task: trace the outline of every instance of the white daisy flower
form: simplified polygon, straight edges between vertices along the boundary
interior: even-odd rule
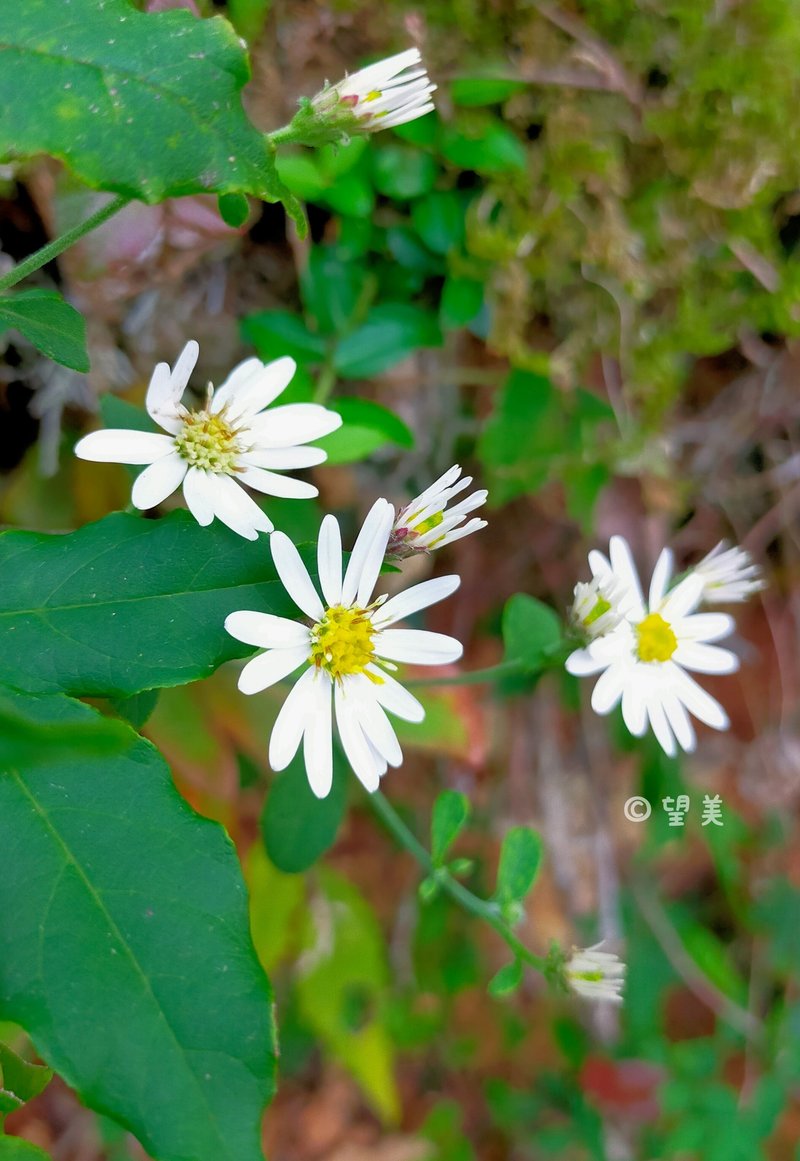
[[[702,577],[704,584],[702,600],[707,604],[718,604],[743,602],[753,594],[765,588],[760,568],[755,564],[747,551],[737,546],[729,548],[726,541],[722,541],[694,567],[694,571]]]
[[[343,128],[350,132],[367,133],[403,124],[426,114],[435,107],[429,97],[437,86],[432,84],[422,63],[419,51],[413,48],[377,62],[349,75],[334,85],[327,85],[311,102],[314,112],[327,118],[342,118]]]
[[[269,743],[269,763],[274,770],[282,770],[290,763],[303,740],[305,767],[313,793],[323,799],[332,785],[332,732],[334,716],[343,748],[353,770],[369,792],[375,791],[388,766],[400,766],[403,755],[386,711],[408,721],[421,722],[425,712],[419,701],[390,675],[396,661],[419,665],[444,665],[459,659],[464,651],[457,640],[436,632],[393,628],[396,622],[437,602],[455,591],[461,578],[448,575],[418,584],[389,599],[371,599],[383,562],[395,510],[387,501],[378,499],[365,520],[343,575],[341,536],[337,520],[329,514],[322,522],[317,550],[320,596],[294,544],[281,532],[272,533],[270,545],[277,572],[291,598],[309,620],[310,625],[255,611],[233,612],[224,623],[231,636],[265,650],[245,664],[238,681],[240,691],[251,695],[304,668],[278,714]]]
[[[158,363],[152,375],[146,397],[147,412],[168,435],[131,430],[101,430],[83,437],[75,447],[75,455],[87,460],[149,466],[137,477],[132,490],[132,504],[143,511],[158,505],[181,485],[187,506],[200,525],[209,525],[215,517],[241,536],[255,540],[260,531],[271,532],[273,524],[240,484],[270,495],[291,498],[309,498],[319,494],[315,486],[278,473],[319,465],[327,456],[320,448],[302,446],[335,430],[343,422],[337,413],[314,404],[292,404],[265,410],[289,385],[297,365],[287,356],[265,364],[253,357],[239,364],[215,392],[210,383],[204,408],[188,411],[180,401],[198,358],[199,344],[187,342],[172,371],[166,363]]]
[[[574,589],[574,600],[569,614],[571,623],[587,642],[612,632],[624,618],[626,610],[630,608],[631,600],[627,588],[609,569],[600,568],[590,582],[579,582]],[[591,554],[590,567],[603,554]]]
[[[461,472],[460,465],[454,465],[414,500],[399,510],[393,525],[387,550],[387,557],[402,559],[419,552],[428,552],[454,542],[486,526],[486,520],[474,518],[462,524],[467,514],[485,503],[488,495],[487,490],[478,490],[446,511],[449,502],[472,483],[472,477],[458,478]]]
[[[669,756],[676,754],[676,741],[685,751],[692,751],[697,743],[688,712],[711,727],[722,731],[730,725],[723,708],[686,671],[714,674],[733,673],[738,667],[738,659],[731,651],[709,644],[731,633],[735,621],[725,613],[694,613],[703,596],[703,579],[692,571],[668,592],[673,565],[672,552],[666,548],[662,551],[653,573],[646,604],[629,547],[623,537],[611,537],[609,561],[599,553],[593,555],[596,569],[610,571],[625,589],[626,614],[618,627],[571,654],[565,663],[569,672],[578,676],[600,675],[592,694],[592,706],[598,714],[608,714],[621,700],[624,722],[634,736],[643,736],[649,723],[660,745]]]
[[[626,967],[617,955],[600,950],[603,946],[602,942],[585,949],[576,949],[565,967],[568,982],[575,992],[588,999],[621,1003]]]

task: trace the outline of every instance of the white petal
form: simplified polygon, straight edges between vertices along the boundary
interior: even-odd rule
[[[685,752],[693,752],[696,745],[696,736],[687,712],[678,697],[670,690],[665,690],[662,696],[662,704],[671,728],[679,744]]]
[[[257,540],[259,531],[272,532],[273,524],[258,506],[232,478],[223,474],[214,474],[213,479],[213,499],[215,516],[239,535],[251,540]]]
[[[611,571],[611,566],[609,560],[604,554],[597,550],[593,550],[589,552],[588,561],[591,572],[594,577],[606,577]]]
[[[394,511],[391,505],[386,501],[383,522],[377,522],[374,537],[370,543],[361,569],[355,601],[359,606],[364,607],[370,600],[384,561],[389,537],[393,525]]]
[[[367,745],[375,763],[380,780],[388,770],[388,763],[385,758],[377,749],[370,738],[365,735]]]
[[[299,666],[308,661],[308,649],[304,646],[284,649],[273,649],[251,659],[243,668],[238,679],[238,687],[241,692],[248,695],[256,693],[273,685],[295,671]]]
[[[307,627],[295,621],[263,612],[243,610],[231,613],[225,618],[224,627],[228,633],[239,640],[261,648],[278,649],[303,646],[308,650],[310,646],[310,635]]]
[[[462,527],[446,533],[435,547],[439,548],[449,545],[487,526],[487,521],[482,519],[477,518],[467,522],[467,524]],[[416,541],[417,545],[424,544],[425,538],[423,537]]]
[[[660,605],[666,592],[673,570],[673,554],[670,548],[665,547],[660,554],[652,574],[648,598],[650,610],[654,612]]]
[[[307,704],[307,722],[303,739],[305,767],[310,787],[317,798],[326,798],[332,786],[333,772],[332,739],[332,684],[328,675],[323,671],[316,671],[311,683]]]
[[[375,679],[372,684],[374,697],[386,710],[403,720],[415,723],[423,722],[425,715],[425,709],[418,699],[385,671],[374,664],[369,664],[366,669]]]
[[[415,585],[392,598],[376,611],[372,618],[374,625],[379,628],[387,626],[434,604],[452,594],[460,586],[460,576],[452,575],[432,579]]]
[[[394,508],[385,499],[379,499],[373,505],[366,517],[357,538],[347,566],[342,587],[342,604],[349,605],[354,602],[358,593],[366,589],[363,580],[371,574],[366,571],[369,566],[373,576],[372,585],[366,595],[365,601],[368,601],[380,570],[394,517]],[[380,558],[375,571],[374,564],[379,552]],[[379,547],[382,538],[383,548]]]
[[[220,386],[212,401],[212,410],[216,411],[228,402],[227,413],[232,420],[254,415],[261,411],[282,394],[294,375],[297,365],[292,358],[285,356],[263,365],[259,360],[248,360],[233,371],[225,383]],[[250,369],[248,374],[243,373],[246,367]],[[242,374],[237,377],[237,371],[241,368]]]
[[[461,471],[460,465],[456,464],[449,469],[415,499],[410,506],[412,507],[415,513],[420,510],[430,502],[432,498],[437,496],[451,486],[458,477]]]
[[[198,523],[202,526],[210,525],[214,517],[214,477],[212,473],[194,467],[190,467],[183,481],[183,495],[188,508]]]
[[[301,676],[290,691],[282,707],[274,724],[270,740],[268,758],[271,768],[276,771],[284,770],[294,758],[309,720],[313,699],[313,685],[317,670],[310,666]]]
[[[718,640],[730,634],[735,628],[735,619],[728,614],[716,613],[698,613],[680,619],[680,624],[676,626],[681,640],[689,639],[699,641],[709,642]]]
[[[250,430],[260,448],[281,448],[304,443],[323,437],[341,426],[342,416],[317,404],[305,403],[282,405],[255,417],[250,424]]]
[[[637,620],[644,616],[644,604],[642,592],[637,570],[629,547],[626,540],[620,536],[611,537],[609,550],[611,567],[613,571],[633,596],[634,607],[631,611],[633,618]]]
[[[676,743],[659,696],[657,694],[646,704],[650,723],[657,740],[667,755],[674,758],[676,751]]]
[[[270,548],[275,566],[282,583],[296,605],[315,622],[323,617],[324,609],[306,568],[295,546],[283,532],[274,532],[270,538]]]
[[[175,450],[174,440],[170,436],[161,434],[122,429],[106,429],[91,433],[79,440],[74,449],[75,455],[82,459],[97,462],[113,462],[134,465],[150,464]]]
[[[199,357],[199,344],[194,340],[188,340],[177,359],[171,373],[172,382],[179,400],[187,385]]]
[[[384,761],[395,767],[399,766],[403,759],[402,751],[394,730],[383,709],[374,696],[371,681],[360,674],[352,683],[358,690],[357,713],[362,731]]]
[[[674,622],[692,612],[702,598],[704,583],[701,577],[695,573],[690,573],[668,594],[659,611],[667,622]]]
[[[670,668],[670,686],[686,707],[694,716],[712,728],[720,730],[728,729],[730,723],[726,713],[720,704],[704,690],[699,685],[693,678],[678,666],[667,663]]]
[[[323,449],[312,446],[294,446],[285,448],[269,449],[263,449],[257,448],[239,456],[239,464],[246,467],[256,467],[275,470],[296,470],[315,466],[324,462],[327,458],[327,454]]]
[[[237,480],[263,493],[286,498],[312,498],[318,496],[318,489],[312,484],[257,467],[248,467],[237,473]]]
[[[607,668],[609,661],[605,659],[599,659],[592,655],[588,649],[582,648],[577,650],[570,654],[565,663],[565,667],[570,674],[580,677],[593,675]]]
[[[162,362],[157,365],[152,373],[145,400],[146,409],[152,418],[164,429],[175,436],[184,424],[178,413],[178,405],[183,390],[173,380],[168,363]]]
[[[380,777],[380,767],[370,750],[358,719],[353,691],[350,687],[350,683],[346,679],[334,686],[335,715],[341,741],[350,765],[361,782],[370,793],[378,789]]]
[[[591,698],[591,704],[596,713],[603,715],[609,713],[620,700],[625,683],[630,677],[630,672],[627,667],[617,664],[609,667],[600,677],[594,687]]]
[[[133,505],[141,510],[150,509],[159,504],[178,488],[186,475],[188,464],[176,451],[150,464],[137,478],[133,486],[131,498]]]
[[[694,641],[681,641],[674,653],[672,659],[675,663],[695,672],[714,674],[727,674],[737,671],[739,667],[739,660],[737,656],[728,650]]]
[[[318,539],[317,554],[319,580],[324,598],[329,606],[340,605],[342,592],[342,558],[341,531],[337,520],[333,515],[329,514],[323,519]]]
[[[404,630],[388,629],[378,633],[374,640],[374,648],[377,655],[389,660],[420,665],[444,665],[458,660],[463,655],[463,646],[455,639],[446,635],[422,630]]]
[[[641,685],[635,681],[628,681],[624,687],[622,698],[622,713],[625,724],[630,733],[638,737],[642,736],[646,729],[647,721],[644,691]]]

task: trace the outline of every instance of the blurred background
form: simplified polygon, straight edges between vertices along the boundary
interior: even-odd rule
[[[470,796],[474,816],[457,852],[476,860],[469,886],[490,894],[503,832],[521,822],[541,831],[546,861],[518,934],[535,952],[608,938],[629,964],[626,1002],[620,1011],[551,995],[533,975],[504,1001],[487,996],[486,983],[508,957],[498,938],[443,899],[419,902],[417,869],[381,828],[354,779],[340,777],[305,862],[297,820],[285,815],[265,751],[280,696],[240,697],[233,665],[201,685],[164,691],[139,711],[143,731],[165,752],[181,790],[198,810],[224,823],[240,850],[252,896],[254,940],[276,989],[281,1048],[279,1092],[264,1121],[269,1161],[785,1160],[800,1157],[800,916],[798,635],[800,466],[800,261],[799,7],[791,0],[429,0],[425,1],[230,0],[228,4],[151,2],[229,17],[252,50],[249,114],[266,131],[289,121],[299,98],[376,58],[417,43],[437,84],[437,114],[337,150],[281,152],[282,179],[307,205],[311,236],[301,243],[280,207],[254,204],[243,228],[225,226],[211,197],[129,207],[30,283],[60,289],[88,318],[92,371],[86,377],[46,361],[9,330],[0,334],[0,522],[4,526],[67,531],[129,502],[126,468],[76,461],[70,449],[84,431],[142,401],[152,367],[198,337],[202,378],[219,382],[242,357],[292,355],[300,366],[287,399],[308,400],[323,375],[346,425],[328,440],[329,463],[313,472],[319,505],[269,502],[271,519],[298,541],[314,539],[323,511],[336,511],[352,535],[377,494],[403,504],[456,461],[490,490],[489,528],[434,556],[410,561],[404,581],[460,571],[463,588],[429,622],[466,642],[465,669],[500,661],[502,604],[522,590],[565,612],[590,549],[625,534],[645,572],[667,542],[685,567],[725,537],[748,548],[764,569],[769,587],[738,614],[739,675],[707,681],[732,718],[729,733],[701,732],[697,754],[677,762],[589,710],[587,685],[564,677],[417,691],[429,709],[424,725],[403,728],[404,766],[386,779],[385,792],[424,842],[435,794],[450,786]],[[0,263],[15,263],[103,202],[53,162],[0,169]],[[132,1138],[83,1108],[57,1081],[7,1124],[61,1161],[136,1161],[144,1156]],[[691,803],[682,827],[671,826],[661,800],[684,793]],[[653,805],[648,821],[628,821],[622,805],[638,793]],[[723,825],[701,826],[703,798],[718,795]]]

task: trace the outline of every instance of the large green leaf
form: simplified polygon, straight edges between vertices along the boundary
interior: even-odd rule
[[[118,722],[108,722],[91,709],[61,696],[20,698],[21,710],[45,729],[93,724],[103,743],[98,754],[72,753],[67,742],[43,746],[37,761],[23,753],[24,765],[6,761],[0,769],[0,848],[4,853],[0,890],[0,1016],[23,1025],[39,1052],[90,1105],[128,1127],[158,1161],[262,1161],[259,1120],[274,1087],[274,1040],[270,989],[250,942],[246,894],[235,852],[222,827],[195,814],[176,792],[165,763],[152,745]],[[109,726],[118,746],[110,757],[105,746]]]
[[[148,689],[181,684],[207,676],[225,660],[252,652],[224,632],[225,615],[240,608],[296,616],[296,610],[276,577],[266,539],[250,543],[218,523],[203,529],[183,510],[156,521],[125,513],[113,514],[68,536],[12,531],[0,535],[0,677],[0,682],[35,693],[61,690],[78,695],[130,695]]]
[[[30,290],[0,298],[0,332],[12,328],[20,332],[40,351],[57,362],[80,372],[88,372],[90,364],[86,344],[86,324],[81,314],[57,293],[40,290]]]
[[[11,157],[48,153],[64,161],[87,184],[154,203],[171,196],[201,192],[248,192],[273,201],[278,194],[274,162],[266,138],[247,120],[239,94],[250,76],[247,56],[232,27],[221,17],[201,21],[182,9],[145,15],[125,0],[72,0],[54,5],[51,0],[25,0],[24,4],[6,2],[0,5],[0,156]]]
[[[302,750],[283,772],[278,775],[269,790],[261,820],[261,828],[266,850],[274,865],[284,873],[296,873],[304,871],[314,864],[335,841],[345,811],[348,776],[348,768],[339,745],[334,745],[334,777],[331,791],[325,799],[319,799],[313,794],[307,778]]]

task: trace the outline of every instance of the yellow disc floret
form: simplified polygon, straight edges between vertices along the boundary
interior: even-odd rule
[[[423,535],[437,527],[442,523],[444,517],[441,511],[432,515],[415,527],[414,531],[416,535]]]
[[[242,450],[237,440],[237,432],[221,413],[214,413],[204,410],[186,415],[181,431],[175,438],[175,447],[179,454],[193,466],[216,473],[228,473],[235,470],[238,456]]]
[[[367,665],[374,659],[372,639],[375,630],[367,610],[355,606],[349,607],[338,605],[327,609],[322,619],[311,628],[311,650],[309,662],[319,668],[323,669],[336,681],[346,676],[364,673]]]
[[[677,639],[670,625],[657,613],[652,613],[643,619],[636,627],[638,658],[644,662],[664,662],[670,659],[677,648]]]
[[[612,609],[611,602],[599,594],[594,605],[587,615],[583,617],[582,622],[583,626],[587,628],[599,620],[601,617]]]

